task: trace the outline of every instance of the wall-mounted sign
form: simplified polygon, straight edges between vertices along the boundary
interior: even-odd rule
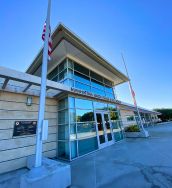
[[[17,136],[30,135],[36,134],[37,121],[15,121],[14,125],[13,136]]]
[[[105,100],[111,102],[118,103],[116,104],[121,104],[121,101],[117,100],[102,96],[97,94],[93,94],[93,93],[78,89],[72,87],[71,90],[71,91],[75,93],[80,94],[87,96],[93,97],[99,99]]]

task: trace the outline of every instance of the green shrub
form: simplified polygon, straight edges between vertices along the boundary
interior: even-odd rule
[[[132,125],[128,127],[125,129],[125,132],[140,132],[140,130],[137,125]]]

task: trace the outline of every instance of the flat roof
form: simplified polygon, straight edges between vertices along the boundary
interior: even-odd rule
[[[86,43],[82,40],[75,34],[67,28],[67,27],[60,23],[56,28],[53,33],[52,35],[53,45],[53,52],[63,39],[67,41],[85,54],[101,65],[103,67],[112,73],[120,79],[116,85],[122,83],[123,83],[129,80],[128,77],[121,72],[110,63],[104,58],[100,55],[94,50]],[[34,59],[33,61],[26,71],[26,73],[33,74],[34,74],[37,69],[41,66],[42,62],[43,47],[41,49]]]
[[[120,107],[124,106],[125,107],[120,109],[129,110],[136,111],[136,107],[134,105],[124,102],[121,101],[121,104],[119,104]],[[139,111],[142,113],[149,113],[159,115],[161,115],[161,113],[148,109],[138,106]]]

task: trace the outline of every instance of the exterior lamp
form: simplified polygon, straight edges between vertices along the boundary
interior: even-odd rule
[[[32,98],[33,97],[29,96],[27,98],[26,104],[27,106],[31,106],[32,104]]]

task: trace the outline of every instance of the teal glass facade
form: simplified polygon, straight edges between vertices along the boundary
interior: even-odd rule
[[[115,97],[113,92],[112,83],[112,82],[94,72],[71,60],[68,58],[61,63],[51,72],[48,75],[48,79],[59,82],[72,87],[90,92],[94,94],[97,94],[101,96],[110,98],[114,99]]]
[[[97,137],[98,133],[96,128],[95,111],[105,111],[109,113],[110,117],[110,124],[112,128],[112,136],[114,136],[115,141],[119,141],[119,140],[123,139],[123,133],[122,124],[120,119],[120,115],[115,105],[98,102],[93,100],[83,99],[73,96],[68,96],[60,100],[59,99],[58,112],[58,120],[59,118],[58,125],[58,157],[63,159],[70,160],[91,152],[97,150],[99,146]]]
[[[123,139],[123,132],[122,123],[120,119],[120,115],[116,105],[104,103],[99,101],[91,100],[85,98],[81,98],[74,96],[67,95],[58,101],[58,157],[70,161],[85,154],[89,153],[96,150],[100,148],[101,140],[99,139],[103,138],[102,142],[106,144],[106,142],[114,142]],[[58,65],[53,71],[48,74],[48,79],[58,82],[62,83],[65,85],[93,93],[108,98],[115,99],[112,86],[113,86],[112,82],[94,72],[67,58]],[[102,118],[100,123],[98,117]],[[97,113],[101,112],[101,114]]]

